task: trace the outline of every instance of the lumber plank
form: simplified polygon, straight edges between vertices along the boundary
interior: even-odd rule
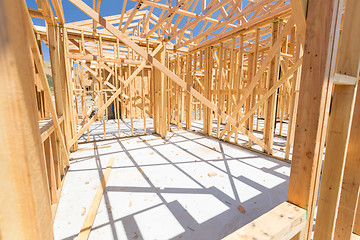
[[[308,218],[305,233],[305,239],[310,239],[312,229],[315,206],[317,201],[317,197],[325,136],[325,131],[327,127],[327,119],[325,116],[329,114],[331,90],[330,79],[334,72],[335,60],[333,50],[337,45],[340,26],[339,23],[339,0],[308,0],[308,6],[306,36],[303,60],[300,91],[295,132],[295,136],[288,194],[288,201],[307,210]]]
[[[290,155],[290,151],[293,146],[295,130],[296,119],[298,106],[299,92],[301,76],[301,68],[299,68],[299,69],[295,74],[293,80],[293,82],[291,88],[290,104],[289,117],[288,127],[287,138],[285,153],[285,159],[289,159]],[[301,56],[303,55],[303,49],[302,49],[299,41],[297,41],[296,44],[296,48],[295,59],[297,59]],[[292,34],[292,37],[295,37],[295,35],[296,34]],[[295,29],[293,29],[293,33],[295,32]],[[290,49],[293,50],[292,46]]]
[[[329,122],[326,139],[326,150],[320,189],[320,193],[318,202],[317,219],[314,234],[314,239],[326,239],[334,237],[335,226],[339,203],[341,187],[346,159],[349,139],[353,116],[356,96],[357,82],[353,85],[335,83]],[[360,10],[360,2],[355,0],[347,0],[347,10],[344,17],[344,25],[341,36],[338,52],[338,59],[336,72],[340,74],[349,76],[358,80],[359,76],[360,48],[357,41],[360,36],[360,17],[358,13]],[[346,238],[350,238],[351,229],[347,228]],[[338,231],[341,239],[344,235]],[[342,10],[342,4],[338,7]]]
[[[264,129],[264,142],[272,148],[273,142],[274,130],[276,114],[275,109],[276,111],[277,98],[275,94],[269,96],[267,103],[266,102]],[[270,89],[277,82],[279,77],[280,57],[280,47],[278,51],[272,61],[269,69],[269,73],[268,88]],[[274,21],[272,27],[272,45],[277,40],[279,33],[280,29],[279,25],[283,22]]]
[[[335,75],[333,79],[333,84],[344,85],[356,85],[358,82],[358,78],[353,76],[344,75],[344,74],[335,73]]]
[[[360,145],[360,87],[357,90],[354,113],[350,133],[349,143],[346,158],[346,162],[343,176],[344,175],[341,188],[341,193],[337,216],[334,233],[334,239],[340,240],[341,239],[349,239],[351,234],[353,231],[355,222],[356,210],[358,207],[359,190],[360,180],[359,176],[360,166],[358,149]]]
[[[265,240],[290,239],[298,233],[305,227],[306,217],[306,212],[305,210],[290,203],[284,202],[238,230],[222,239],[223,240],[251,240],[258,239]]]
[[[0,133],[1,150],[0,155],[0,193],[1,239],[15,239],[32,240],[53,239],[53,234],[50,202],[45,164],[41,147],[41,139],[39,130],[35,86],[35,74],[29,40],[26,36],[28,31],[26,23],[30,18],[25,1],[16,1],[0,0],[0,44],[1,48],[0,61]]]
[[[213,80],[213,60],[212,51],[210,48],[206,48],[205,51],[205,60],[204,58],[205,64],[205,79],[204,94],[207,99],[211,99],[211,91]],[[212,133],[212,111],[210,108],[206,107],[204,109],[204,116],[203,120],[204,128],[204,133],[211,135]]]
[[[94,197],[83,224],[77,239],[80,240],[87,240],[88,238],[99,207],[108,179],[109,178],[113,163],[115,158],[113,157],[111,158],[110,158],[101,180],[101,182]]]

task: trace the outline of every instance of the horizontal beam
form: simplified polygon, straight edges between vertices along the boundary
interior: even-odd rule
[[[75,54],[69,53],[67,57],[71,59],[77,60],[94,61],[102,62],[107,63],[129,64],[132,65],[140,65],[144,62],[140,61],[125,59],[115,59],[111,58],[97,57],[91,54]]]
[[[36,9],[28,8],[28,10],[31,18],[32,17],[42,19],[44,19],[44,17],[41,11],[40,11]]]
[[[359,80],[357,77],[350,76],[342,74],[336,73],[333,79],[333,83],[339,85],[356,85]]]
[[[40,128],[41,138],[42,143],[47,139],[49,138],[52,133],[53,133],[55,129],[54,123],[51,119],[50,121],[45,124],[45,125]],[[62,114],[58,119],[59,124],[63,123],[64,117]]]
[[[221,240],[230,240],[253,239],[269,240],[272,239],[290,239],[295,236],[304,229],[305,225],[306,217],[306,210],[303,209],[293,204],[286,202],[284,202],[273,209],[231,234]]]

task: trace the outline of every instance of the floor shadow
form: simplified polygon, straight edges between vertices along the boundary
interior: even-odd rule
[[[166,239],[197,239],[218,240],[240,228],[286,200],[288,184],[288,177],[277,170],[281,167],[289,167],[289,164],[256,153],[243,150],[245,156],[234,156],[233,152],[228,152],[230,148],[236,147],[198,133],[190,132],[173,132],[167,138],[160,140],[148,141],[148,136],[136,137],[143,146],[131,149],[123,143],[128,140],[117,139],[107,142],[116,150],[103,152],[94,144],[93,156],[88,155],[75,157],[72,164],[85,164],[81,169],[70,169],[69,174],[93,171],[97,171],[99,179],[102,178],[105,167],[101,163],[100,159],[124,153],[129,161],[129,165],[119,166],[114,166],[111,171],[110,176],[123,169],[135,169],[141,173],[142,180],[146,183],[148,187],[143,187],[123,185],[109,185],[105,188],[103,199],[107,209],[107,222],[99,224],[93,227],[92,232],[108,226],[114,239],[122,239],[118,233],[117,224],[121,222],[124,229],[124,233],[128,239],[149,239],[149,235],[144,234],[144,229],[136,219],[137,215],[165,206],[179,224],[180,232]],[[113,208],[129,208],[125,205],[117,205],[112,198],[111,193],[150,193],[155,195],[160,202],[154,205],[139,210],[117,219],[113,213]],[[194,187],[187,186],[179,187],[169,187],[159,188],[146,167],[154,168],[168,166],[187,181],[193,183]],[[198,218],[196,209],[189,210],[182,199],[169,200],[168,196],[174,195],[189,196],[196,202],[202,196],[206,196],[216,204],[204,218]],[[258,170],[265,176],[265,180],[276,178],[278,182],[269,187],[267,182],[263,182],[239,173],[244,170],[241,168]],[[200,178],[191,171],[193,165],[200,164],[219,173],[216,177],[206,176],[207,180]],[[134,157],[134,153],[141,150],[150,150],[161,162],[140,162]],[[184,154],[193,160],[186,159],[174,161],[162,151],[167,147]],[[222,157],[206,158],[191,150],[185,148],[183,144],[188,144],[194,148],[206,149],[208,154],[212,153]],[[230,186],[228,192],[216,186],[220,178]],[[246,188],[255,193],[245,200],[241,200],[242,195],[248,195]],[[259,162],[266,161],[268,165],[256,166],[251,162],[253,160]],[[96,161],[96,168],[86,167],[86,162]],[[171,226],[165,223],[163,231],[170,231]],[[68,240],[76,238],[76,234],[62,239]],[[215,148],[208,145],[209,140],[218,147]],[[238,211],[239,204],[246,212]],[[220,211],[217,207],[224,209]]]

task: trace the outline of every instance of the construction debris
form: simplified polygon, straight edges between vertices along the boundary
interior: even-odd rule
[[[241,213],[245,214],[246,211],[242,205],[238,205],[238,209]]]
[[[211,177],[217,176],[217,173],[215,172],[210,172],[209,171],[208,176]]]

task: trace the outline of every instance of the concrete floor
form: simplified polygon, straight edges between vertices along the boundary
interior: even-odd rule
[[[286,200],[290,167],[287,163],[213,139],[196,132],[178,131],[169,134],[165,140],[156,135],[149,135],[97,142],[80,144],[79,151],[71,154],[71,166],[65,180],[54,224],[55,239],[76,239],[84,221],[105,169],[110,158],[115,158],[109,178],[89,239],[194,239],[216,240],[222,238]],[[239,205],[245,209],[244,213],[238,210]]]

